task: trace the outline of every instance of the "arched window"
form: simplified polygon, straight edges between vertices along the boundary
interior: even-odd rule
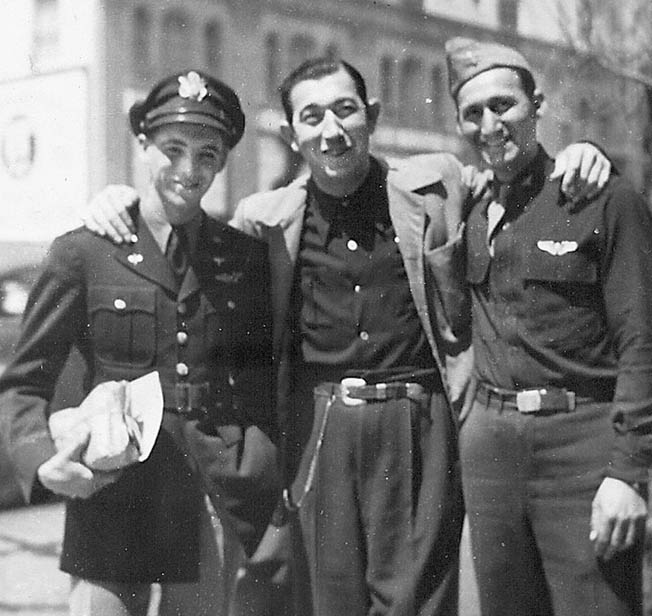
[[[134,67],[136,75],[142,79],[149,79],[152,67],[151,64],[151,57],[150,42],[152,39],[152,25],[151,16],[149,10],[146,6],[137,6],[134,11],[133,28],[133,46],[132,51]]]
[[[266,73],[266,93],[271,102],[274,102],[277,97],[277,89],[280,84],[279,82],[281,69],[281,58],[280,39],[278,34],[274,32],[269,32],[265,40],[265,51]]]
[[[309,35],[303,34],[297,34],[292,37],[289,49],[290,71],[299,66],[303,62],[315,54],[315,42]]]
[[[221,71],[222,32],[220,22],[212,21],[206,24],[204,28],[204,62],[208,71],[215,76],[219,76]]]
[[[161,38],[161,65],[165,72],[173,72],[186,69],[193,63],[193,51],[192,44],[193,38],[188,18],[183,12],[174,10],[166,14],[163,21],[163,34]]]
[[[445,106],[445,101],[448,94],[444,72],[441,66],[436,65],[432,67],[430,74],[430,94],[427,99],[428,123],[433,129],[442,132],[444,131],[445,116],[444,112]]]
[[[418,125],[423,117],[422,70],[422,66],[420,60],[412,57],[406,59],[402,65],[399,77],[399,106],[398,113],[400,121],[406,125]]]
[[[393,57],[387,56],[383,56],[380,63],[379,86],[381,101],[383,108],[383,115],[389,119],[395,119],[396,113],[396,75],[395,73],[396,63]]]

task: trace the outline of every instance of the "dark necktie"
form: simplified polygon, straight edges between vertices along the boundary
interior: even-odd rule
[[[171,269],[174,274],[178,285],[183,281],[188,264],[188,242],[186,232],[182,226],[172,227],[168,241],[165,254]]]

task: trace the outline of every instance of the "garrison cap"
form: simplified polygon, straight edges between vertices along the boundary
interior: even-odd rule
[[[167,124],[181,122],[213,127],[221,131],[225,135],[228,146],[232,148],[239,142],[244,131],[245,119],[238,97],[231,88],[219,80],[199,70],[192,70],[181,73],[176,73],[164,79],[155,85],[145,100],[136,103],[130,108],[129,117],[131,128],[135,135],[146,134],[159,127]]]
[[[532,69],[524,56],[516,49],[492,42],[485,42],[461,37],[457,37],[448,40],[445,44],[450,93],[454,99],[462,85],[475,76],[485,71],[495,68],[512,68],[527,71],[533,78]]]

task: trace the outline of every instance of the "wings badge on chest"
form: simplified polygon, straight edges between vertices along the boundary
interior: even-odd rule
[[[542,251],[554,256],[562,256],[569,253],[577,251],[578,247],[578,243],[575,241],[569,241],[539,240],[537,243],[537,247]]]

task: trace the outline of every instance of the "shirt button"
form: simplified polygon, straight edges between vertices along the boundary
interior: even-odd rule
[[[347,241],[347,247],[350,251],[354,251],[357,250],[358,246],[357,242],[355,240],[351,239]]]
[[[236,303],[232,300],[228,300],[226,303],[227,307],[231,310],[234,310],[236,306]]]
[[[369,339],[369,333],[366,331],[361,331],[359,335],[360,339],[364,341],[368,341]]]
[[[355,285],[354,287],[354,291],[355,293],[359,293],[361,290],[361,286],[359,285]]]
[[[185,303],[179,303],[177,307],[177,310],[178,314],[185,315],[187,311],[187,307]]]
[[[120,298],[118,298],[114,300],[114,306],[116,310],[124,310],[126,307],[126,301]]]
[[[177,363],[176,368],[176,372],[178,376],[184,377],[188,375],[189,369],[186,363]]]
[[[188,340],[188,334],[185,332],[180,332],[177,332],[176,337],[177,343],[182,346],[186,344]]]

